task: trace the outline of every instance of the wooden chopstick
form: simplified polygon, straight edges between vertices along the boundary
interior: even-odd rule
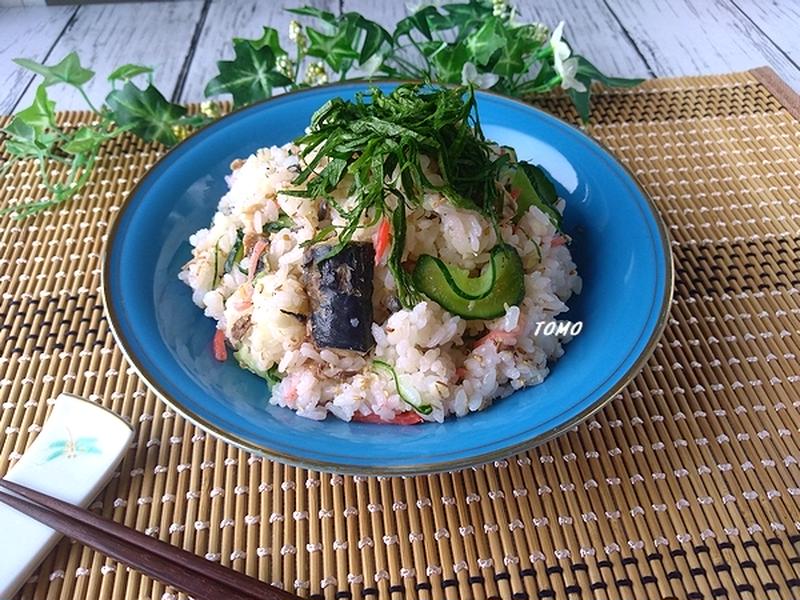
[[[183,591],[197,600],[226,600],[231,599],[254,600],[299,600],[296,596],[255,579],[201,558],[196,555],[99,516],[91,512],[13,482],[0,479],[0,487],[10,491],[15,495],[0,491],[0,501],[72,538],[140,571],[145,574]]]

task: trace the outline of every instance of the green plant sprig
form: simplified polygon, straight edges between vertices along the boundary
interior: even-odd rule
[[[218,73],[205,87],[206,98],[230,95],[234,109],[288,91],[353,77],[413,79],[474,86],[521,98],[563,87],[585,123],[590,117],[591,82],[597,81],[608,87],[631,87],[642,80],[607,77],[585,58],[574,54],[562,35],[563,23],[551,31],[541,23],[521,21],[515,8],[506,0],[468,0],[438,7],[425,5],[397,23],[393,32],[353,11],[339,16],[310,6],[288,11],[308,22],[291,21],[289,39],[294,45],[293,53],[282,47],[277,30],[266,26],[258,39],[232,39],[234,58],[217,62]],[[107,76],[111,88],[99,107],[93,103],[83,87],[96,75],[72,52],[51,67],[28,59],[16,59],[16,63],[42,77],[32,105],[18,112],[3,131],[5,160],[0,168],[0,175],[5,175],[17,161],[37,160],[47,198],[0,208],[0,213],[23,219],[75,198],[90,180],[101,145],[127,131],[145,140],[171,146],[222,114],[216,102],[203,103],[200,114],[190,114],[185,106],[170,101],[153,83],[153,68],[127,63]],[[77,126],[61,126],[55,120],[55,104],[48,96],[49,86],[66,85],[76,88],[94,115],[90,123]]]
[[[168,102],[149,80],[152,69],[136,65],[124,65],[108,76],[113,87],[102,106],[96,107],[85,93],[84,85],[94,77],[94,72],[82,66],[74,51],[57,64],[49,66],[25,59],[16,59],[17,63],[43,77],[30,106],[16,114],[9,125],[2,131],[6,138],[4,149],[9,158],[3,164],[0,174],[4,176],[17,161],[37,160],[42,183],[47,193],[46,199],[0,208],[0,215],[10,214],[16,219],[28,217],[66,202],[79,193],[89,183],[101,145],[126,132],[131,132],[147,141],[156,141],[169,146],[178,142],[182,128],[201,126],[209,121],[207,117],[188,116],[186,107]],[[55,103],[49,98],[48,87],[59,84],[74,87],[79,91],[93,115],[89,123],[63,126],[56,122]],[[148,75],[148,85],[143,89],[133,83],[130,78]],[[118,82],[124,83],[121,89],[115,89]]]

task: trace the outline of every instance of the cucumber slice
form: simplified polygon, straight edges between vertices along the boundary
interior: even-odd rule
[[[428,255],[422,255],[418,260],[415,271],[419,270],[423,275],[430,271],[435,275],[438,271],[445,278],[449,287],[459,296],[470,301],[486,297],[491,291],[494,285],[497,271],[492,260],[482,269],[481,274],[476,277],[471,277],[468,270],[446,264],[439,258]]]
[[[499,244],[492,250],[490,262],[478,277],[470,278],[464,270],[449,266],[439,259],[425,254],[419,258],[412,275],[415,286],[426,296],[453,314],[469,319],[487,319],[496,318],[505,314],[506,306],[518,305],[524,297],[524,272],[521,259],[514,248],[505,244]]]
[[[519,163],[515,169],[510,184],[512,189],[519,192],[517,199],[518,206],[514,218],[515,223],[528,211],[531,206],[535,206],[546,214],[556,228],[561,229],[562,216],[555,207],[557,196],[553,185],[540,169],[528,163]]]

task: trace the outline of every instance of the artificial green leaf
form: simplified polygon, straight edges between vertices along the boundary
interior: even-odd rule
[[[466,42],[473,59],[476,64],[483,65],[487,64],[498,49],[502,48],[507,43],[505,37],[499,30],[502,29],[502,25],[497,18],[491,18],[479,29],[472,35],[468,37]]]
[[[333,13],[309,6],[299,7],[301,8],[290,9],[286,9],[288,12],[302,16],[308,16],[320,19],[329,24],[336,24],[338,19]]]
[[[428,40],[433,40],[433,32],[439,32],[458,27],[458,35],[456,41],[460,41],[470,33],[476,27],[481,25],[484,17],[491,16],[491,8],[486,11],[484,6],[479,2],[471,2],[467,4],[447,4],[441,7],[445,14],[441,13],[437,7],[432,5],[424,6],[408,17],[403,19],[397,23],[393,36],[395,40],[405,35],[409,36],[412,31],[417,30]]]
[[[44,77],[43,86],[49,86],[58,83],[65,83],[76,87],[80,87],[94,76],[94,72],[81,66],[78,56],[75,52],[71,52],[58,63],[52,66],[48,66],[41,64],[29,59],[20,58],[14,59],[15,63]]]
[[[589,120],[591,108],[590,103],[591,90],[590,85],[591,82],[587,79],[586,81],[582,81],[586,88],[582,93],[574,89],[569,89],[568,94],[574,105],[581,119],[586,124]],[[581,82],[581,77],[577,79]]]
[[[197,114],[187,115],[181,118],[181,125],[191,128],[198,128],[203,127],[209,124],[215,120],[214,118],[201,113]]]
[[[27,108],[17,113],[16,118],[36,130],[43,130],[49,127],[55,127],[55,116],[54,112],[55,102],[49,100],[44,82],[37,89],[33,104]]]
[[[105,132],[84,126],[79,128],[71,138],[61,147],[64,152],[71,154],[91,153],[96,152],[98,148],[108,137]]]
[[[9,138],[29,141],[33,142],[36,137],[36,132],[33,127],[17,116],[15,116],[9,125],[1,131],[9,137]]]
[[[507,29],[503,29],[505,36],[505,44],[500,47],[500,51],[496,60],[490,66],[492,72],[503,77],[510,77],[524,73],[527,69],[527,65],[525,60],[526,56],[530,50],[530,46],[524,38],[515,35]]]
[[[9,155],[19,158],[34,157],[40,156],[42,150],[36,145],[24,141],[12,139],[8,139],[5,143],[4,148]]]
[[[429,40],[433,39],[430,22],[441,16],[434,6],[429,5],[418,10],[413,14],[403,19],[397,23],[393,36],[395,40],[403,36],[408,36],[414,30],[418,31]]]
[[[32,156],[39,156],[46,148],[39,143],[37,132],[33,127],[17,117],[15,117],[9,125],[9,126],[2,130],[8,137],[5,143],[5,149],[9,154],[20,158]]]
[[[359,64],[363,64],[379,51],[384,44],[392,45],[392,36],[379,24],[364,18],[358,15],[357,25],[359,29],[364,30],[364,36],[359,57]]]
[[[277,30],[271,27],[263,27],[263,32],[261,38],[254,40],[250,40],[250,42],[256,50],[266,47],[270,48],[276,57],[288,54],[282,47],[280,43],[279,34]]]
[[[359,53],[352,46],[354,34],[353,27],[340,27],[331,35],[326,35],[310,28],[306,29],[309,40],[309,46],[307,51],[308,55],[322,58],[336,73],[341,73],[348,67],[350,62],[359,58]]]
[[[291,80],[287,77],[274,69],[276,62],[276,55],[269,46],[255,47],[251,40],[236,38],[233,41],[235,57],[233,61],[218,61],[219,74],[206,85],[205,92],[207,97],[228,93],[233,96],[234,107],[242,106],[271,96],[273,86],[285,86],[291,84]]]
[[[447,42],[441,41],[423,41],[416,44],[425,58],[430,61],[435,54],[447,46]]]
[[[153,68],[148,66],[132,64],[125,64],[114,70],[108,77],[108,81],[127,81],[138,75],[145,74],[150,74],[153,72]]]
[[[17,115],[3,131],[8,137],[5,144],[6,151],[20,158],[45,155],[51,151],[58,138],[57,133],[49,128],[35,128],[25,122]]]
[[[430,57],[436,70],[437,80],[444,83],[460,83],[461,81],[463,67],[470,57],[469,51],[464,43],[457,44],[446,44],[442,46],[440,50],[436,52]]]
[[[121,89],[110,92],[106,99],[107,104],[111,110],[110,116],[118,125],[126,127],[147,141],[158,141],[168,146],[173,145],[179,141],[172,129],[186,112],[185,107],[169,102],[152,84],[142,90],[129,81]]]
[[[578,60],[578,68],[577,72],[578,76],[582,75],[592,80],[596,80],[608,87],[621,87],[626,88],[633,87],[641,83],[644,79],[631,79],[612,77],[607,76],[601,72],[583,56],[575,55]]]
[[[466,3],[459,3],[445,4],[442,8],[453,20],[454,25],[463,26],[475,21],[481,22],[487,18],[492,16],[493,10],[491,2],[482,2],[478,0],[471,0]]]
[[[461,41],[470,35],[474,29],[481,27],[485,23],[487,19],[493,18],[491,3],[470,0],[470,2],[466,3],[447,4],[442,7],[446,14],[441,20],[448,22],[449,26],[457,28],[456,42]]]

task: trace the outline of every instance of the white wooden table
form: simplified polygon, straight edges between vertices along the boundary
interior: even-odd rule
[[[92,101],[101,101],[108,89],[105,76],[115,67],[128,62],[155,66],[157,86],[178,101],[201,101],[204,84],[216,73],[215,61],[232,56],[231,37],[256,37],[265,23],[280,30],[287,45],[287,26],[291,16],[281,6],[315,5],[333,12],[357,11],[390,27],[406,12],[403,0],[285,0],[185,0],[169,2],[23,8],[0,8],[0,114],[10,113],[29,104],[33,94],[32,76],[12,63],[14,57],[26,57],[51,63],[73,50],[99,75],[87,86]],[[770,64],[793,88],[800,90],[800,3],[795,0],[517,0],[524,16],[539,19],[553,27],[561,18],[567,21],[567,32],[577,51],[588,57],[611,75],[651,77],[721,73]],[[60,109],[76,109],[85,107],[77,93],[63,87],[51,89]]]

